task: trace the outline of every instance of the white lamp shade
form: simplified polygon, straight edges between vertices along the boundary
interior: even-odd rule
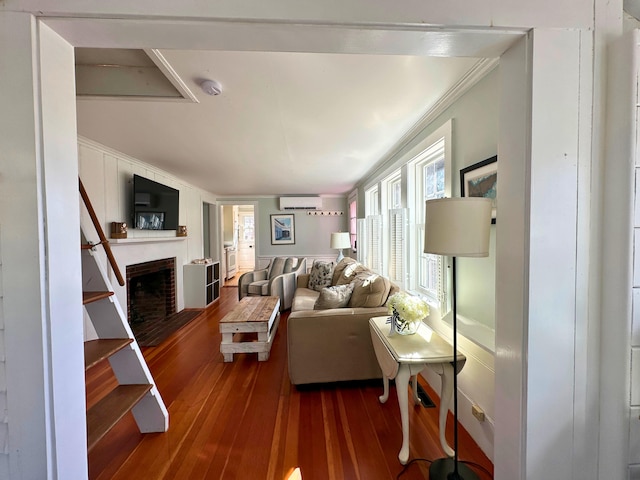
[[[489,236],[491,221],[491,213],[492,203],[490,199],[479,197],[458,197],[454,198],[443,198],[426,201],[425,212],[425,241],[424,252],[448,256],[473,257],[486,257],[489,253]]]
[[[331,239],[330,248],[335,249],[342,249],[350,247],[350,239],[349,232],[336,232],[331,234]]]

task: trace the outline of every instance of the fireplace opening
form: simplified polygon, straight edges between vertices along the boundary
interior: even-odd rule
[[[130,325],[159,322],[176,313],[175,257],[158,260],[127,266],[126,271],[128,319]]]

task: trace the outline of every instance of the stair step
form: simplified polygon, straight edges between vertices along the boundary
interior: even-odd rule
[[[136,405],[153,386],[149,384],[142,384],[140,385],[120,385],[108,394],[91,408],[87,411],[87,427],[88,449],[90,451],[118,421]]]
[[[83,291],[83,305],[107,298],[113,295],[115,293],[111,291]]]
[[[85,370],[89,369],[101,361],[107,358],[134,341],[130,338],[123,338],[121,339],[98,339],[85,342],[84,346],[85,362]]]

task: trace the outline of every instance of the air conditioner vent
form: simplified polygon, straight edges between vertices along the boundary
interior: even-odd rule
[[[318,196],[314,196],[312,197],[280,197],[280,210],[316,210],[322,208],[322,198]]]

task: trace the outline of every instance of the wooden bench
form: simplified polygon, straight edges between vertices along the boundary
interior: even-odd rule
[[[222,337],[220,348],[225,362],[232,362],[234,353],[258,353],[258,361],[268,361],[272,344],[278,327],[280,316],[280,298],[275,296],[249,296],[241,299],[238,305],[220,321],[219,326]],[[244,334],[257,333],[257,340],[251,339],[247,341],[244,335],[240,341],[234,341],[234,334]]]

